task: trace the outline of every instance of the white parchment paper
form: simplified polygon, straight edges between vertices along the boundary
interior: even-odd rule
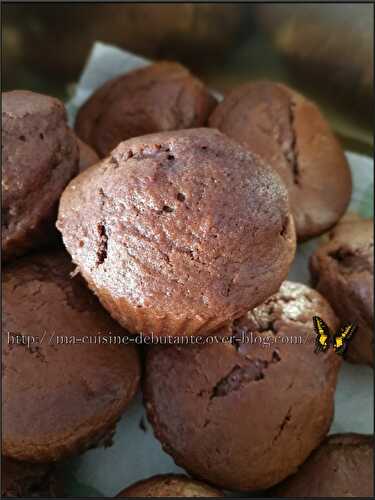
[[[102,448],[91,450],[67,465],[67,473],[70,478],[68,495],[73,496],[113,496],[132,483],[155,474],[177,472],[182,472],[167,454],[163,452],[159,443],[154,437],[143,408],[141,394],[137,395],[118,425],[113,446],[106,449]],[[330,433],[343,432],[373,433],[373,371],[368,367],[344,363],[340,373],[335,399],[335,416]],[[96,43],[93,49],[73,95],[67,106],[70,122],[74,123],[76,111],[91,94],[107,80],[131,70],[147,65],[149,61],[130,53],[102,43]],[[353,178],[353,194],[349,210],[366,217],[373,217],[373,159],[347,151]],[[309,284],[308,259],[318,242],[317,238],[299,246],[296,258],[289,275],[293,281]]]

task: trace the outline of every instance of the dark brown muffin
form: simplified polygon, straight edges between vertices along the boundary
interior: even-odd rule
[[[272,493],[276,497],[333,497],[337,498],[344,497],[374,497],[373,472],[373,461],[374,445],[373,436],[357,434],[339,434],[329,436],[319,449],[315,451],[301,467],[297,473],[275,488]]]
[[[77,137],[77,140],[79,148],[79,172],[83,171],[87,168],[99,162],[99,158],[95,151],[89,146]]]
[[[373,220],[355,220],[341,223],[332,230],[329,236],[329,241],[320,246],[311,257],[310,266],[313,284],[330,302],[341,322],[354,322],[358,323],[358,329],[350,343],[346,355],[348,360],[361,363],[373,364],[373,305],[374,301],[373,288],[374,261],[373,246],[374,241]]]
[[[3,258],[7,259],[24,253],[31,248],[38,247],[57,236],[54,226],[58,200],[66,184],[78,171],[78,149],[73,132],[68,128],[64,105],[57,99],[47,96],[26,91],[2,92],[2,246]]]
[[[24,462],[20,462],[2,457],[1,466],[1,497],[24,497],[28,498],[33,497],[51,497],[64,496],[62,479],[59,474],[56,474],[54,465],[38,464],[32,464]]]
[[[333,401],[337,374],[342,359],[331,350],[326,353],[314,354],[314,338],[312,316],[318,314],[334,328],[337,319],[328,303],[315,291],[301,284],[284,282],[278,293],[221,332],[221,342],[210,336],[211,343],[185,346],[153,346],[147,356],[144,395],[149,419],[165,451],[180,465],[197,477],[225,489],[251,491],[268,488],[295,472],[297,468],[320,443],[328,431],[333,415]],[[229,334],[237,339],[232,343],[228,342]]]
[[[214,111],[209,120],[209,125],[217,128],[259,155],[276,169],[283,179],[288,189],[298,239],[302,241],[321,234],[334,225],[345,211],[351,196],[351,174],[342,149],[316,105],[288,87],[274,82],[261,81],[243,85],[230,92]]]
[[[295,234],[288,208],[287,193],[278,175],[255,156],[216,130],[201,128],[146,136],[122,142],[106,160],[75,178],[66,189],[61,199],[58,224],[65,244],[80,272],[114,318],[131,331],[159,336],[204,334],[215,329],[260,303],[277,290],[287,273],[295,252]]]
[[[160,62],[128,73],[107,82],[94,93],[78,112],[75,128],[78,135],[82,140],[93,147],[101,157],[107,156],[121,141],[134,137],[150,133],[200,127],[205,125],[209,115],[217,102],[201,81],[196,78],[184,67],[179,64],[170,62]]]
[[[171,474],[164,475],[158,475],[138,482],[130,486],[118,494],[117,497],[224,497],[223,493],[203,483],[191,479],[183,475]]]
[[[72,270],[69,259],[65,253],[35,255],[18,260],[7,269],[3,276],[3,399],[2,403],[3,429],[2,453],[10,458],[33,462],[51,462],[80,452],[101,442],[108,442],[115,425],[137,389],[140,376],[140,366],[137,352],[134,346],[110,343],[109,336],[123,336],[125,332],[114,322],[80,281],[79,277],[71,278],[69,274]]]

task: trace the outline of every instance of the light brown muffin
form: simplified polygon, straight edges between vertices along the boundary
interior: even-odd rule
[[[133,333],[180,336],[208,333],[260,303],[277,290],[288,271],[295,252],[295,234],[290,214],[286,190],[278,175],[255,156],[219,132],[211,129],[193,129],[140,137],[121,143],[104,162],[91,168],[73,180],[61,197],[58,225],[65,244],[80,272],[114,318]]]
[[[273,166],[282,177],[288,189],[292,212],[295,222],[297,237],[301,241],[320,235],[333,226],[344,213],[350,200],[352,187],[350,170],[343,151],[326,121],[315,104],[293,90],[281,84],[267,81],[260,81],[243,85],[228,93],[209,118],[209,126],[217,128],[252,151],[259,154],[265,161]]]

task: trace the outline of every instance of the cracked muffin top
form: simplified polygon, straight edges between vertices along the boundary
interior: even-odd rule
[[[310,269],[314,286],[327,298],[342,322],[355,321],[358,325],[358,330],[350,343],[347,353],[348,360],[362,363],[373,364],[373,315],[374,293],[373,285],[374,265],[374,236],[373,219],[360,220],[344,221],[336,226],[330,233],[328,242],[322,244],[313,254],[310,261]]]
[[[350,200],[351,192],[351,174],[343,150],[316,105],[285,85],[266,81],[261,81],[242,85],[228,93],[209,118],[209,126],[217,128],[246,147],[259,155],[276,169],[283,179],[288,189],[298,239],[302,241],[321,234],[334,225],[343,214]]]
[[[2,258],[8,259],[23,254],[31,248],[40,246],[57,235],[54,228],[58,199],[65,186],[78,169],[78,148],[74,134],[68,127],[64,104],[55,98],[27,91],[2,92]]]
[[[320,315],[333,329],[338,325],[331,307],[319,293],[301,284],[284,282],[279,291],[261,305],[219,332],[207,342],[199,345],[157,346],[151,348],[146,359],[144,394],[148,417],[165,451],[173,457],[176,463],[197,477],[222,488],[233,490],[252,491],[269,488],[295,472],[297,468],[320,443],[328,431],[333,414],[333,401],[337,375],[341,360],[333,351],[315,354],[312,315]],[[234,336],[232,342],[227,341],[229,336]]]
[[[3,429],[2,453],[10,458],[33,462],[52,462],[81,452],[101,442],[108,442],[115,425],[138,387],[140,372],[138,355],[134,346],[116,344],[99,340],[105,336],[122,336],[126,333],[110,317],[77,276],[73,278],[69,275],[74,270],[67,255],[63,252],[35,255],[19,259],[9,266],[3,275],[2,354],[2,421]]]
[[[202,82],[191,74],[188,69],[175,62],[160,62],[127,73],[107,82],[95,92],[81,108],[78,113],[75,126],[77,134],[83,141],[92,146],[101,157],[107,156],[120,142],[130,138],[150,133],[184,129],[204,126],[216,103],[215,99],[208,91]]]
[[[301,467],[298,472],[273,490],[272,494],[276,497],[302,497],[306,498],[307,494],[311,497],[337,498],[344,497],[374,497],[373,471],[374,451],[374,440],[373,435],[350,434],[337,434],[328,437],[319,449],[315,451]]]
[[[138,482],[130,486],[118,494],[117,497],[202,497],[223,497],[224,495],[219,491],[205,484],[182,475],[174,474],[166,474],[164,475],[158,475]]]
[[[58,223],[65,244],[80,272],[114,318],[131,331],[161,336],[204,334],[243,314],[260,303],[277,290],[287,273],[295,252],[295,234],[289,211],[287,192],[278,175],[258,158],[218,131],[202,128],[146,136],[123,142],[112,152],[111,156],[74,179],[63,193],[60,203]]]

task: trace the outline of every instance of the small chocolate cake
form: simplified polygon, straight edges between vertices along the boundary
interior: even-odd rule
[[[177,464],[199,478],[224,489],[254,491],[269,488],[294,473],[326,436],[332,421],[336,380],[341,359],[333,350],[318,354],[314,352],[315,335],[313,331],[312,315],[320,315],[333,329],[337,323],[334,313],[329,305],[319,293],[301,284],[284,282],[279,291],[261,305],[203,343],[183,346],[172,345],[151,347],[147,357],[144,390],[145,404],[150,422],[165,451],[171,455]]]
[[[79,157],[78,148],[74,134],[68,127],[64,104],[55,98],[27,91],[13,91],[2,93],[2,257],[6,260],[25,253],[32,248],[39,247],[54,240],[58,234],[55,229],[58,199],[69,180],[77,173]]]
[[[354,322],[358,325],[358,329],[350,343],[346,354],[347,360],[355,362],[369,364],[373,363],[373,336],[374,274],[374,252],[373,248],[374,240],[373,220],[360,220],[342,222],[332,230],[329,236],[329,241],[321,245],[311,257],[310,266],[312,281],[317,290],[325,296],[332,306],[342,323],[349,322]]]
[[[2,424],[2,454],[10,458],[30,462],[53,462],[79,453],[98,444],[109,444],[116,424],[138,388],[140,376],[140,362],[135,345],[122,345],[120,340],[126,332],[114,322],[77,276],[73,278],[69,275],[73,270],[68,255],[61,252],[26,256],[9,265],[3,276],[3,302],[2,329],[3,333]]]
[[[184,67],[177,63],[169,62],[160,62],[125,74],[107,82],[93,94],[78,112],[75,128],[78,135],[83,141],[92,146],[101,157],[105,157],[123,140],[151,133],[199,127],[206,125],[208,117],[217,102],[201,81],[195,77]]]
[[[62,233],[64,243],[83,277],[113,317],[131,332],[164,336],[205,335],[256,306],[276,291],[287,274],[295,253],[295,235],[286,190],[279,176],[258,158],[218,131],[203,128],[149,135],[123,142],[102,162],[84,172],[73,180],[62,195],[59,211],[58,227]]]
[[[300,468],[297,473],[276,487],[271,493],[276,497],[332,497],[336,498],[345,497],[374,497],[374,443],[373,436],[357,434],[338,434],[329,436],[325,441],[308,459]]]
[[[209,125],[218,129],[259,155],[279,172],[288,189],[298,239],[302,241],[321,234],[333,226],[344,213],[350,200],[352,187],[350,170],[343,151],[323,116],[316,105],[285,85],[266,81],[260,81],[242,85],[228,93],[214,111],[209,120]]]

